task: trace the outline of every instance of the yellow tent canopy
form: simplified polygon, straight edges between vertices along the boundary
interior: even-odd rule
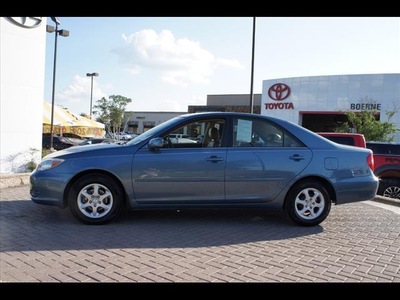
[[[81,116],[72,112],[67,109],[60,106],[54,106],[53,127],[53,133],[62,135],[64,133],[73,133],[78,135],[82,137],[103,137],[105,134],[105,125],[101,123],[95,121],[89,118]],[[51,121],[51,104],[47,102],[44,102],[43,111],[43,133],[50,133]]]

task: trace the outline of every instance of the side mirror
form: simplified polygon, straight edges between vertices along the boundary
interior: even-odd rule
[[[164,146],[164,142],[163,138],[159,137],[155,138],[153,138],[149,141],[148,145],[148,149],[151,150],[155,150],[163,147]]]

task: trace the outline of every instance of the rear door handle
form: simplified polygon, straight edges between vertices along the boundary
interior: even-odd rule
[[[293,160],[298,161],[306,159],[306,157],[302,156],[299,155],[299,154],[295,154],[289,157],[289,159]]]

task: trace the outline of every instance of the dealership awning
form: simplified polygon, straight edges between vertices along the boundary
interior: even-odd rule
[[[82,137],[103,137],[105,134],[105,125],[99,122],[97,122],[91,119],[77,114],[72,112],[67,109],[60,106],[54,106],[53,125],[53,132],[56,134],[69,133],[73,133],[78,135]],[[51,125],[51,115],[52,107],[50,103],[44,101],[43,112],[43,133],[49,133]]]

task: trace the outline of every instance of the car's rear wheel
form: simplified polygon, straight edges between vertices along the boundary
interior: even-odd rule
[[[87,224],[98,225],[108,223],[119,215],[121,208],[123,193],[118,183],[113,179],[108,176],[101,174],[89,174],[91,175],[86,175],[76,181],[69,192],[68,202],[70,210],[76,219],[83,223]]]
[[[315,180],[308,180],[306,181],[300,182],[291,189],[287,195],[284,206],[285,211],[292,221],[302,226],[314,226],[319,224],[326,219],[329,214],[331,207],[331,200],[329,194],[323,184]]]

